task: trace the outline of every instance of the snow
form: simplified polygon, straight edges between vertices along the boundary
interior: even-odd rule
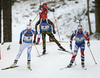
[[[48,54],[40,57],[37,57],[37,52],[34,45],[32,48],[31,55],[32,62],[31,60],[31,63],[32,71],[28,70],[27,67],[27,49],[24,50],[20,58],[19,59],[18,63],[19,67],[17,68],[5,70],[0,70],[0,76],[3,78],[26,78],[30,77],[37,78],[67,78],[65,77],[72,78],[80,78],[78,77],[85,78],[99,78],[100,70],[100,64],[99,57],[100,53],[99,51],[100,45],[100,41],[95,40],[91,40],[91,45],[90,47],[94,56],[97,62],[97,65],[95,65],[94,61],[88,48],[86,44],[85,55],[85,63],[87,70],[85,70],[81,67],[81,63],[80,52],[78,52],[78,54],[76,58],[76,65],[73,64],[73,67],[68,69],[60,70],[61,68],[66,67],[69,63],[72,55],[68,53],[62,52],[64,51],[59,51],[57,50],[58,46],[54,43],[47,43],[47,50]],[[13,62],[18,52],[18,50],[20,46],[18,43],[6,43],[1,47],[2,49],[2,60],[0,60],[0,69],[10,66]],[[61,43],[63,47],[70,51],[69,47],[69,43]],[[42,45],[37,45],[37,48],[40,54],[41,54],[42,49]],[[7,45],[11,45],[11,49],[9,50],[5,49],[9,46]],[[73,44],[74,45],[74,42],[73,40]],[[94,46],[95,44],[95,48]],[[73,46],[73,48],[75,47]]]
[[[48,54],[44,56],[41,56],[41,58],[37,57],[38,54],[34,45],[32,48],[31,54],[32,58],[30,59],[32,59],[31,63],[32,71],[28,70],[27,67],[27,49],[24,50],[18,62],[19,67],[17,68],[6,70],[0,70],[0,77],[5,78],[29,78],[27,77],[36,78],[76,78],[80,78],[78,77],[85,78],[99,78],[100,70],[100,60],[99,62],[100,56],[99,58],[100,53],[99,51],[100,45],[100,41],[96,40],[93,38],[92,37],[90,41],[91,45],[90,47],[91,49],[93,54],[98,64],[96,66],[95,64],[92,56],[86,44],[85,53],[85,63],[87,70],[82,69],[81,64],[80,51],[78,54],[76,58],[76,60],[77,66],[73,65],[73,67],[68,69],[60,70],[60,68],[66,67],[69,63],[72,55],[68,53],[66,53],[62,51],[58,51],[58,46],[54,43],[47,43],[47,50]],[[14,5],[12,7],[12,42],[6,43],[3,44],[5,45],[1,45],[1,52],[2,58],[0,61],[0,69],[10,66],[13,62],[17,54],[20,47],[20,45],[18,44],[20,32],[25,29],[27,24],[28,24],[30,19],[34,19],[36,16],[35,12],[38,8],[40,4],[39,5],[39,0],[30,0],[25,2],[21,1],[19,2],[21,3],[14,3]],[[54,8],[56,9],[55,14],[54,12],[56,18],[57,20],[57,25],[60,30],[60,34],[61,40],[63,40],[67,42],[68,43],[61,43],[64,48],[69,51],[70,51],[69,44],[69,38],[72,33],[73,30],[77,29],[78,21],[79,17],[83,19],[81,23],[82,23],[84,30],[90,31],[89,30],[88,26],[87,17],[83,11],[85,10],[86,13],[86,8],[87,0],[76,0],[80,3],[74,5],[75,1],[69,1],[65,0],[66,3],[67,4],[62,6],[60,2],[55,5],[54,7],[61,6],[58,8]],[[93,33],[95,33],[95,15],[92,13],[90,13],[91,23],[92,27],[91,28]],[[55,20],[52,12],[49,12],[47,17],[55,23]],[[40,55],[42,52],[42,44],[38,45],[36,45]],[[32,26],[34,29],[35,24],[39,18],[39,17],[33,21]],[[56,36],[57,40],[59,40],[58,33],[54,36]],[[30,6],[30,4],[35,4],[33,3],[37,4],[34,6]],[[7,50],[7,48],[10,44],[10,50]],[[94,6],[92,5],[94,4],[90,3],[91,6],[90,7]],[[74,40],[73,42],[73,50],[74,48]],[[46,40],[48,41],[48,35]],[[59,16],[60,18],[61,19],[57,19]],[[41,0],[45,2],[47,1],[43,0]],[[33,7],[34,7],[34,9],[30,9]],[[54,1],[52,0],[47,0],[50,1]],[[51,7],[50,4],[49,7]],[[40,44],[42,41],[41,39],[41,41]],[[94,0],[90,0],[92,1]]]

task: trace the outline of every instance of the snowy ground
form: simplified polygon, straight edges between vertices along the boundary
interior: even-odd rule
[[[54,43],[47,43],[47,50],[48,54],[44,56],[43,56],[40,58],[36,56],[38,55],[34,46],[33,46],[31,54],[32,56],[31,60],[32,59],[31,63],[32,71],[28,70],[27,67],[27,55],[26,51],[27,49],[24,50],[21,57],[20,56],[19,61],[18,63],[19,67],[14,69],[4,70],[5,71],[1,70],[0,71],[0,77],[3,78],[29,78],[27,77],[36,78],[68,78],[66,77],[71,78],[80,78],[78,77],[85,78],[99,78],[100,76],[100,56],[99,58],[100,52],[99,53],[100,45],[100,41],[95,40],[91,40],[91,49],[96,60],[98,64],[96,66],[93,59],[90,53],[88,47],[87,49],[87,45],[86,44],[85,55],[86,59],[85,63],[87,70],[82,69],[81,66],[80,53],[79,51],[77,58],[76,56],[76,61],[77,65],[72,67],[72,68],[67,69],[63,70],[60,70],[60,68],[62,68],[68,65],[72,55],[67,53],[61,52],[63,51],[59,51],[56,49],[58,49],[57,45]],[[20,46],[18,43],[5,43],[1,48],[2,48],[2,60],[0,60],[0,69],[11,65],[13,62],[18,52],[18,50]],[[66,49],[70,51],[69,47],[69,43],[61,43]],[[42,45],[37,45],[37,47],[39,51],[40,55],[42,50]],[[10,50],[6,50],[6,48],[7,48],[9,44],[11,45],[11,49]],[[74,41],[73,44],[74,46]]]

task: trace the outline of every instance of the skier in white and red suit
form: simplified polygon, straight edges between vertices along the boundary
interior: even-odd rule
[[[74,52],[69,65],[66,67],[69,67],[70,68],[75,60],[76,56],[77,56],[78,50],[80,47],[81,57],[81,63],[82,67],[86,66],[84,64],[85,58],[84,54],[85,46],[85,38],[88,42],[87,43],[88,46],[90,46],[90,41],[89,43],[90,38],[88,32],[87,31],[83,31],[83,29],[81,25],[80,25],[76,28],[78,29],[74,31],[70,39],[70,48],[72,51],[72,42],[74,35],[75,37],[75,43]]]

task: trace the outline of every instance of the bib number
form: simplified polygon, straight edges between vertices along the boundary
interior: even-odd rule
[[[25,35],[23,39],[26,41],[31,41],[32,39],[32,37],[25,37]]]
[[[41,26],[42,31],[43,30],[45,30],[49,29],[49,26]]]

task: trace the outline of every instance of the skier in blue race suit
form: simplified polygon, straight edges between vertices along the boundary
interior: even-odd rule
[[[35,31],[37,33],[37,27],[39,25],[40,27],[39,28],[40,28],[40,33],[42,33],[42,40],[43,40],[43,51],[42,54],[45,54],[46,53],[46,39],[45,38],[46,38],[46,33],[50,38],[52,38],[53,41],[59,46],[59,48],[60,48],[65,51],[65,49],[62,47],[61,44],[59,43],[54,36],[53,33],[55,34],[57,32],[55,31],[55,27],[52,21],[49,20],[49,19],[46,18],[46,15],[44,14],[41,17],[43,18],[41,19],[35,24]],[[51,31],[53,29],[53,33]],[[40,24],[40,25],[39,24]]]
[[[17,64],[18,60],[22,53],[25,48],[27,48],[27,65],[29,69],[30,67],[31,56],[30,52],[31,54],[32,44],[32,38],[34,34],[35,34],[33,29],[32,29],[31,25],[27,25],[26,29],[21,32],[20,35],[20,39],[19,44],[21,44],[19,51],[19,53],[18,53],[14,62],[12,65],[13,66]],[[22,37],[23,35],[23,38]],[[23,43],[22,41],[23,40]]]
[[[76,28],[78,29],[74,31],[70,39],[70,48],[72,51],[72,42],[74,35],[75,37],[75,43],[74,52],[69,65],[66,67],[69,67],[70,68],[75,60],[76,55],[77,57],[78,50],[80,47],[81,55],[81,63],[82,67],[86,66],[84,64],[85,58],[84,54],[85,46],[85,38],[88,42],[87,43],[88,46],[90,46],[90,41],[89,43],[90,38],[87,31],[83,31],[83,29],[81,25],[80,25]]]

